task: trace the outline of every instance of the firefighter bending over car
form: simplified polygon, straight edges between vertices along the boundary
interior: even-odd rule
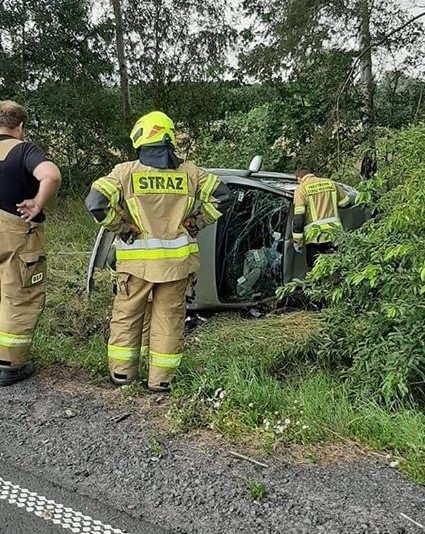
[[[45,294],[46,259],[44,248],[44,216],[43,209],[50,198],[56,194],[61,180],[60,172],[56,165],[49,161],[39,147],[32,143],[24,141],[24,131],[27,120],[27,114],[21,106],[12,101],[0,101],[0,386],[8,386],[31,375],[34,367],[28,358],[34,330],[44,306]]]
[[[312,269],[318,256],[332,251],[332,246],[336,230],[341,229],[342,225],[339,215],[339,208],[347,207],[351,202],[350,197],[340,185],[331,180],[317,177],[307,168],[301,168],[296,171],[296,176],[298,183],[294,196],[293,242],[295,251],[301,253],[305,245],[307,266]]]
[[[156,111],[141,117],[135,124],[130,136],[139,160],[118,164],[109,175],[95,181],[86,200],[86,205],[96,221],[119,236],[116,247],[117,267],[117,294],[114,301],[108,346],[108,360],[111,380],[117,385],[127,384],[137,375],[142,345],[142,326],[149,295],[152,294],[149,348],[149,370],[148,387],[154,391],[169,391],[171,381],[181,361],[185,314],[185,296],[189,278],[199,267],[199,250],[195,235],[207,225],[213,224],[225,211],[230,203],[231,193],[218,177],[178,158],[175,153],[176,138],[173,121],[164,113]],[[200,208],[195,211],[197,201]]]

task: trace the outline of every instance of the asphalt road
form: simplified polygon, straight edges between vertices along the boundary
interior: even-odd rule
[[[0,461],[0,534],[58,534],[66,532],[80,534],[166,534],[166,532],[143,520],[136,520],[121,512],[74,492],[68,491],[59,486],[37,477],[4,460]]]
[[[114,534],[174,533],[185,534],[423,534],[425,522],[425,487],[414,484],[390,466],[385,459],[356,454],[356,448],[316,449],[317,454],[326,453],[319,465],[289,463],[276,454],[258,458],[268,466],[262,467],[230,456],[227,443],[216,443],[214,433],[202,434],[199,439],[162,430],[156,423],[166,418],[170,405],[159,403],[149,395],[132,400],[114,387],[97,386],[68,370],[54,374],[51,370],[8,388],[0,388],[0,534],[54,534],[60,532]],[[253,483],[263,485],[267,492],[263,499],[252,499],[249,491]],[[242,453],[250,455],[245,447],[233,446]]]

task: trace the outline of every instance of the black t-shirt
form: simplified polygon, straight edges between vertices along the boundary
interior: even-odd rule
[[[30,142],[22,142],[12,148],[3,161],[0,160],[0,209],[19,216],[16,205],[21,202],[35,197],[39,188],[39,181],[33,176],[33,172],[40,163],[48,160],[41,149],[36,145]],[[34,222],[42,222],[46,217],[41,213],[34,218]],[[13,139],[13,137],[6,135],[0,135],[0,148],[2,142],[9,139]]]

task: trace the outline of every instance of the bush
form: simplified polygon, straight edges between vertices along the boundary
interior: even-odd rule
[[[317,355],[342,367],[355,390],[361,389],[370,395],[393,405],[408,396],[423,395],[422,387],[425,377],[425,226],[425,124],[417,127],[391,134],[380,145],[380,170],[374,179],[361,185],[358,200],[368,206],[376,216],[357,231],[340,237],[338,251],[335,255],[321,257],[303,284],[305,292],[314,300],[325,301],[327,307],[322,314],[321,334],[317,339]],[[285,289],[284,293],[293,290],[291,286]]]

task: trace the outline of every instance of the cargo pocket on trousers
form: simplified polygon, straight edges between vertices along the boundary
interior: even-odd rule
[[[129,282],[131,275],[127,273],[118,273],[117,278],[117,294],[120,295],[124,296],[128,296],[129,292],[128,290]]]
[[[42,251],[37,252],[25,253],[19,253],[20,262],[21,282],[23,288],[29,288],[42,283],[45,282],[47,266],[45,253]]]

